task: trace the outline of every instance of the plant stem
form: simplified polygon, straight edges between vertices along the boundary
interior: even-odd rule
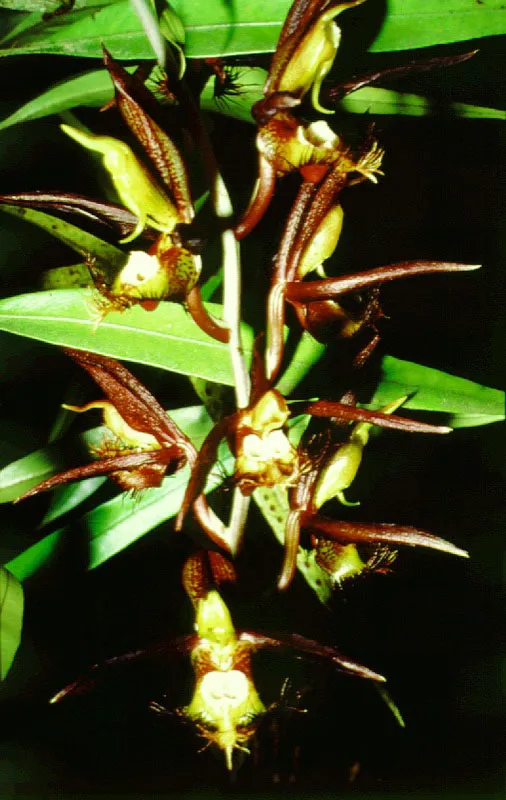
[[[226,228],[222,234],[224,287],[223,291],[224,301],[224,319],[230,331],[229,348],[232,370],[234,375],[236,402],[238,408],[244,408],[249,404],[250,382],[244,357],[240,331],[241,313],[241,290],[240,249],[232,228]],[[221,219],[232,219],[233,209],[228,192],[220,173],[216,171],[214,180],[213,193],[213,203],[216,215]]]

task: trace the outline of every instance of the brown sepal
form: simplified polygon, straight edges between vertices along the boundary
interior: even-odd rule
[[[34,191],[7,195],[0,195],[0,203],[16,205],[23,207],[36,208],[68,214],[75,214],[95,223],[100,223],[107,226],[123,237],[129,235],[137,225],[137,218],[124,208],[109,203],[105,203],[75,194],[63,192],[54,192]]]
[[[186,169],[182,158],[173,141],[144,109],[136,97],[139,93],[144,94],[147,90],[117,62],[103,46],[105,65],[108,69],[116,91],[116,103],[127,125],[140,143],[155,167],[163,182],[173,198],[182,222],[190,223],[194,215],[188,184]]]
[[[479,266],[452,262],[418,260],[401,262],[382,267],[376,268],[359,273],[321,280],[315,280],[304,282],[290,281],[286,287],[286,294],[287,300],[296,302],[305,303],[312,301],[328,300],[347,293],[354,292],[400,278],[437,273],[473,271]]]
[[[383,543],[390,545],[420,546],[463,557],[468,557],[468,553],[449,542],[417,528],[387,523],[355,523],[331,520],[324,517],[307,515],[302,522],[302,527],[311,533],[344,542],[365,543]]]
[[[257,632],[242,631],[239,636],[239,641],[249,643],[253,650],[266,649],[278,650],[283,649],[292,650],[304,657],[309,657],[321,662],[330,662],[338,669],[359,677],[383,683],[386,679],[378,673],[343,656],[334,648],[296,634],[280,634],[270,635]]]
[[[480,51],[474,50],[456,56],[434,57],[427,59],[414,60],[398,66],[376,71],[357,77],[353,77],[322,93],[324,97],[324,103],[330,105],[337,104],[341,99],[349,94],[373,83],[382,83],[390,78],[394,79],[427,71],[434,68],[442,68],[459,64],[468,60]]]
[[[319,417],[331,417],[339,420],[365,422],[376,425],[380,427],[401,430],[408,432],[419,433],[444,434],[452,432],[452,428],[445,426],[438,426],[393,415],[384,414],[378,411],[370,411],[366,409],[354,407],[334,401],[321,400],[309,403],[303,407],[303,413]]]

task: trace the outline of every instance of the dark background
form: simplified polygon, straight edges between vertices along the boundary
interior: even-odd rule
[[[462,430],[440,439],[389,433],[374,440],[350,496],[361,499],[360,519],[405,522],[429,530],[471,551],[469,562],[430,552],[402,550],[391,575],[355,580],[336,592],[329,611],[321,607],[299,577],[281,597],[273,589],[282,553],[257,512],[253,511],[242,558],[238,562],[242,590],[230,598],[238,628],[291,631],[336,644],[343,653],[387,675],[391,692],[407,721],[402,731],[372,688],[365,682],[289,658],[260,655],[255,659],[256,681],[265,703],[278,703],[260,729],[252,754],[230,778],[214,750],[196,754],[202,743],[176,716],[160,719],[146,710],[148,700],[165,698],[170,709],[188,702],[192,674],[186,662],[167,664],[158,672],[136,668],[114,677],[91,697],[49,708],[47,698],[92,663],[165,636],[171,638],[191,630],[192,614],[179,582],[180,566],[192,547],[189,537],[175,536],[167,524],[89,574],[77,524],[71,525],[55,561],[26,583],[25,635],[16,662],[0,694],[0,797],[150,797],[191,793],[199,796],[280,794],[368,797],[499,797],[504,787],[504,495],[503,429],[497,425]],[[386,150],[385,179],[345,194],[346,229],[332,270],[351,271],[411,258],[444,259],[484,264],[478,273],[409,280],[384,289],[383,352],[445,370],[500,389],[504,383],[504,191],[501,186],[505,147],[503,122],[454,120],[445,108],[451,99],[501,107],[504,87],[499,78],[502,40],[480,41],[481,53],[467,64],[398,84],[394,88],[431,93],[441,115],[434,118],[377,118],[377,134]],[[13,451],[27,452],[44,444],[72,368],[54,348],[1,334],[6,360],[2,385],[2,413],[11,423]],[[54,118],[0,133],[2,191],[63,188],[98,197],[101,190],[78,162],[74,144],[61,141]],[[71,261],[67,249],[17,220],[2,219],[3,295],[35,288],[40,270]],[[4,115],[58,79],[91,67],[91,63],[38,57],[2,61]],[[214,142],[240,206],[249,193],[253,177],[253,127],[215,119]],[[287,180],[270,215],[245,250],[245,286],[252,295],[262,286],[293,187]],[[3,509],[3,563],[22,540],[37,541],[36,527],[49,499],[42,497],[23,506]],[[167,407],[196,402],[184,379],[134,368]],[[337,396],[344,387],[337,353],[331,352],[299,391]],[[330,123],[358,139],[367,129],[365,120],[338,117]],[[300,691],[302,714],[279,705],[280,686],[289,677],[288,706]],[[366,56],[365,69],[388,63],[390,56]],[[472,49],[472,45],[434,49],[430,55]],[[250,316],[258,320],[262,305],[259,291]],[[350,519],[355,514],[336,506],[328,512]],[[349,47],[342,55],[343,71],[354,56]],[[228,495],[222,490],[215,502],[226,505]],[[94,111],[81,114],[93,128]]]

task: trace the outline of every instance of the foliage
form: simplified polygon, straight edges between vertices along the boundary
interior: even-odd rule
[[[471,4],[466,0],[429,0],[421,11],[419,0],[355,3],[342,17],[343,47],[329,73],[319,63],[308,79],[290,76],[277,44],[290,1],[174,0],[157,4],[158,23],[151,2],[123,0],[0,0],[0,68],[8,72],[11,63],[42,65],[35,92],[27,79],[21,95],[3,108],[0,135],[7,144],[0,209],[5,258],[0,316],[3,379],[14,399],[19,381],[21,440],[9,443],[9,413],[1,424],[6,434],[0,472],[0,503],[18,502],[21,533],[26,495],[42,482],[57,486],[58,474],[73,475],[83,463],[111,460],[111,469],[90,468],[78,483],[58,486],[33,525],[34,531],[1,550],[0,596],[0,680],[6,677],[22,637],[23,581],[38,579],[76,529],[86,550],[87,570],[98,568],[160,527],[170,537],[193,507],[198,525],[183,523],[200,546],[236,555],[242,542],[251,495],[286,556],[279,556],[278,587],[287,589],[297,569],[321,604],[332,603],[334,589],[352,576],[390,570],[392,545],[420,545],[464,556],[464,549],[409,525],[356,523],[355,511],[338,508],[358,471],[367,469],[369,432],[377,439],[383,427],[427,433],[489,425],[504,420],[505,392],[481,384],[487,369],[461,369],[469,342],[463,330],[461,359],[441,355],[427,325],[427,363],[416,363],[391,333],[388,301],[384,320],[375,289],[400,277],[415,277],[393,308],[417,303],[417,289],[425,280],[431,289],[419,290],[430,315],[443,297],[452,304],[452,287],[468,282],[485,296],[486,274],[431,276],[424,273],[474,270],[477,253],[465,244],[453,254],[440,235],[438,244],[449,260],[399,261],[419,255],[392,247],[393,265],[350,274],[353,258],[346,228],[334,257],[342,222],[330,217],[346,184],[387,179],[397,153],[387,153],[383,179],[381,136],[363,122],[378,120],[385,127],[443,120],[455,127],[469,125],[497,125],[506,118],[502,94],[487,81],[494,58],[488,37],[506,35],[506,12],[500,0]],[[128,362],[160,391],[176,433],[168,447],[180,448],[158,481],[139,485],[140,495],[111,486],[128,446],[111,444],[104,426],[82,425],[78,434],[69,433],[73,411],[58,409],[62,394],[72,410],[85,410],[81,376],[67,379],[63,357],[42,346],[41,350],[60,375],[29,419],[25,389],[32,369],[29,354],[33,341],[98,355],[87,371],[115,404],[99,373],[113,358]],[[161,202],[177,222],[161,225],[155,210],[137,225],[133,198],[142,180],[124,189],[121,170],[109,167],[108,182],[100,160],[63,138],[57,114],[75,139],[91,130],[108,140],[129,138],[135,163],[143,150],[146,185],[140,208],[147,209],[149,184],[163,185]],[[47,170],[41,164],[41,184],[20,165],[13,178],[7,171],[9,154],[19,130],[30,160],[46,135],[61,151],[62,165],[76,165],[76,181],[47,181]],[[279,189],[283,172],[297,173],[308,194],[290,212],[300,240],[305,236],[301,219],[324,243],[312,257],[289,236],[287,190]],[[124,425],[161,440],[131,399],[115,406]],[[248,193],[234,177],[234,169],[252,181],[256,158],[251,139],[258,130],[260,190],[243,218]],[[282,155],[272,124],[281,122],[304,139],[304,151]],[[313,200],[330,175],[338,173],[331,200],[312,229]],[[253,435],[277,453],[263,473],[248,448]],[[334,499],[327,519],[315,502],[315,488],[332,473],[334,483],[321,494]],[[143,256],[174,264],[154,288]],[[323,304],[343,323],[339,332],[327,337],[320,328]],[[330,137],[314,143],[311,122],[329,110]],[[333,456],[348,447],[346,472],[335,477]],[[345,220],[356,212],[355,233],[360,229],[360,201],[350,200]],[[131,451],[151,464],[157,459],[137,442]],[[45,63],[52,56],[64,56],[46,82]],[[227,151],[227,123],[243,139]],[[143,109],[141,82],[159,102]],[[185,80],[207,120],[200,127]],[[117,381],[117,394],[132,389],[127,378]],[[392,698],[385,693],[385,704],[402,720]],[[155,62],[166,48],[166,74]],[[131,130],[119,132],[118,110]],[[388,344],[374,351],[378,330]],[[102,200],[81,202],[81,190]],[[96,113],[116,97],[116,109]],[[221,744],[232,769],[232,748]],[[203,498],[220,486],[216,501]],[[296,487],[312,482],[305,497]],[[276,199],[255,232],[273,194]],[[471,328],[480,329],[478,307]],[[223,491],[231,475],[236,489]],[[166,288],[176,275],[177,290]]]

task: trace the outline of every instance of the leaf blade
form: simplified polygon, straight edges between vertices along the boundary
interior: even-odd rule
[[[404,394],[411,395],[402,408],[417,410],[440,412],[450,415],[451,427],[464,427],[502,421],[505,417],[505,393],[499,390],[481,385],[436,369],[403,360],[387,355],[382,360],[380,381],[371,400],[371,407],[383,406]]]
[[[231,386],[233,381],[227,346],[209,337],[194,323],[181,304],[162,302],[155,311],[147,312],[138,305],[124,312],[110,312],[99,325],[88,309],[94,295],[85,289],[38,292],[0,300],[0,329],[41,341],[153,366],[187,375],[191,375]],[[243,326],[247,351],[251,352],[252,337],[250,327]],[[221,305],[206,304],[211,314],[222,318]]]
[[[22,585],[10,571],[1,566],[0,571],[0,680],[4,680],[11,666],[20,643],[22,630],[24,603],[24,595]]]
[[[96,9],[92,15],[89,8],[52,19],[51,24],[35,24],[19,35],[10,38],[8,47],[0,50],[0,56],[35,53],[45,53],[100,58],[102,41],[116,58],[130,60],[152,59],[152,50],[129,0],[119,1]],[[277,39],[292,0],[273,0],[262,5],[255,0],[243,0],[239,3],[230,4],[217,0],[173,0],[172,6],[184,24],[186,32],[186,57],[198,58],[272,52],[276,48]],[[487,0],[487,4],[472,4],[467,0],[426,0],[420,13],[420,0],[388,0],[385,16],[369,51],[379,52],[427,47],[506,33],[506,15],[502,0]]]
[[[506,110],[492,108],[462,103],[449,103],[446,108],[436,107],[429,97],[410,93],[399,92],[377,87],[365,87],[354,92],[342,99],[339,103],[339,108],[349,113],[382,115],[425,116],[437,115],[445,115],[475,119],[497,119],[506,120]]]

